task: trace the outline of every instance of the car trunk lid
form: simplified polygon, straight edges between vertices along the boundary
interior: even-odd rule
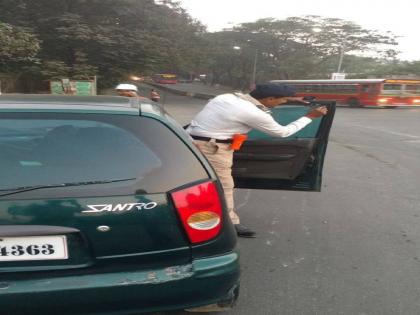
[[[158,262],[185,263],[191,260],[190,247],[176,214],[166,195],[161,193],[144,195],[69,199],[27,200],[20,200],[0,201],[0,238],[6,246],[0,246],[0,270],[29,270],[50,268],[54,269],[73,268],[92,265],[99,259],[120,259],[138,257],[140,262]],[[51,245],[56,253],[49,253],[45,245]],[[54,259],[54,254],[59,252],[66,254]],[[62,244],[54,244],[61,238]]]

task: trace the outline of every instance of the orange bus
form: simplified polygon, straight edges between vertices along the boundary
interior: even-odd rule
[[[296,89],[297,96],[304,96],[314,97],[319,100],[334,100],[339,104],[346,104],[353,107],[366,106],[394,107],[401,106],[420,106],[420,80],[402,79],[347,79],[345,80],[274,80],[270,82],[288,84]]]
[[[156,74],[152,76],[153,81],[160,84],[174,84],[178,83],[178,79],[176,74]]]

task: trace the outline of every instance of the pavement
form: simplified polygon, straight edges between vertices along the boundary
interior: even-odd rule
[[[241,92],[240,90],[236,90],[225,86],[215,85],[208,85],[198,82],[188,83],[166,84],[159,84],[152,82],[143,82],[140,87],[140,89],[145,86],[151,86],[161,91],[168,92],[177,95],[190,97],[203,100],[208,100],[213,98],[218,95],[226,93],[235,92]],[[337,104],[337,106],[343,106],[347,107],[347,105]]]
[[[170,92],[170,93],[182,96],[186,96],[198,99],[207,100],[211,99],[218,95],[226,93],[235,92],[241,92],[240,90],[236,90],[232,88],[224,86],[221,86],[217,84],[213,85],[207,85],[200,82],[185,83],[169,84],[159,84],[152,82],[144,82],[140,85],[152,86],[162,91]],[[335,105],[338,107],[349,107],[349,104],[344,104],[340,102]],[[365,108],[385,108],[387,107],[375,106],[362,106]],[[411,108],[416,107],[420,107],[415,105],[409,105],[405,106],[397,106],[400,107],[406,107]],[[148,89],[146,86],[146,90]]]

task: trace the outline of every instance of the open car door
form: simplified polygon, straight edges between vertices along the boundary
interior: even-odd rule
[[[286,138],[274,137],[253,129],[248,135],[248,139],[242,146],[240,150],[235,152],[232,170],[236,188],[289,190],[306,191],[320,191],[321,187],[323,163],[328,141],[329,132],[332,124],[335,111],[335,102],[320,101],[316,104],[328,106],[328,114],[324,117],[315,119],[308,125],[297,133]],[[272,109],[272,115],[276,121],[282,125],[286,125],[307,113],[309,107],[301,105],[283,105]]]

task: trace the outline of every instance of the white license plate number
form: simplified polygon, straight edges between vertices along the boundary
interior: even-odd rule
[[[47,260],[68,259],[67,243],[66,236],[29,236],[27,237],[0,237],[0,261],[19,261],[42,260]]]

